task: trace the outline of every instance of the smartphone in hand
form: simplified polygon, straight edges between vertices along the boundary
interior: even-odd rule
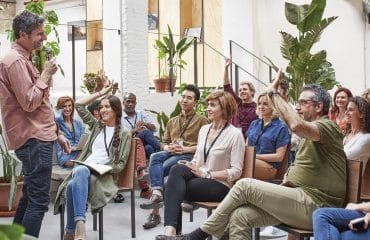
[[[350,221],[350,223],[352,226],[354,230],[359,231],[363,231],[367,230],[365,228],[365,218],[363,217],[355,219],[354,219]]]

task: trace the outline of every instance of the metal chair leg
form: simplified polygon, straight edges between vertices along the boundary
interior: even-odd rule
[[[255,235],[255,240],[260,240],[260,228],[256,228],[254,229]]]
[[[136,238],[136,227],[135,210],[135,193],[134,189],[131,189],[130,193],[131,201],[131,232],[132,238]]]
[[[100,209],[102,210],[98,213],[99,221],[99,240],[103,240],[103,209]]]
[[[60,240],[63,240],[64,232],[64,215],[65,209],[64,205],[61,205],[60,208]]]
[[[97,229],[97,215],[95,214],[93,214],[93,231],[96,231]]]
[[[192,222],[193,222],[193,211],[194,210],[190,211],[189,216],[190,217],[189,221]]]

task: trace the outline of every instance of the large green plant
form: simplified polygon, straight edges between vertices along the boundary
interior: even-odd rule
[[[184,69],[184,66],[188,64],[182,58],[182,56],[186,51],[193,44],[193,40],[186,37],[182,37],[179,42],[175,43],[174,37],[170,27],[167,24],[168,30],[168,35],[163,36],[161,40],[156,40],[154,46],[158,51],[158,56],[161,61],[161,68],[160,77],[170,77],[170,79],[176,78],[177,72],[177,68]]]
[[[320,85],[324,88],[328,90],[332,89],[337,83],[335,79],[335,73],[331,63],[326,59],[327,55],[326,51],[322,50],[315,53],[311,53],[313,45],[318,42],[323,31],[328,25],[334,21],[337,17],[331,17],[322,19],[323,14],[326,4],[326,0],[312,0],[311,4],[297,5],[286,2],[285,5],[285,15],[288,22],[296,26],[298,31],[298,36],[295,37],[288,33],[283,31],[280,32],[282,37],[281,50],[282,56],[289,61],[288,65],[286,68],[287,76],[285,76],[285,80],[289,81],[289,97],[291,101],[296,102],[302,89],[305,84],[315,83]],[[277,72],[278,67],[273,64],[270,59],[268,59]]]
[[[170,114],[169,116],[165,113],[162,111],[146,110],[156,115],[156,118],[159,125],[159,138],[162,143],[162,141],[164,136],[164,132],[167,126],[169,119],[178,115],[181,113],[181,107],[178,101],[174,109]],[[206,115],[206,112],[207,104],[205,100],[206,98],[210,93],[213,89],[214,88],[205,88],[201,93],[201,95],[196,107],[196,112],[197,114]],[[181,95],[185,88],[187,84],[186,83],[182,83],[179,88],[178,93]]]
[[[16,167],[19,161],[16,156],[14,152],[9,150],[6,143],[4,138],[1,123],[0,126],[0,134],[1,138],[0,147],[0,153],[3,163],[2,161],[3,167],[3,182],[8,183],[10,183],[10,193],[9,197],[8,206],[9,210],[13,208],[12,207],[14,203],[16,192],[18,176],[16,174]]]
[[[47,12],[44,8],[44,0],[41,0],[36,2],[34,0],[26,5],[26,10],[27,10],[37,15],[45,18],[44,29],[45,29],[45,33],[48,37],[51,32],[53,32],[55,36],[56,41],[49,41],[51,40],[46,41],[43,47],[39,50],[35,50],[32,57],[33,63],[38,70],[42,72],[49,53],[49,48],[51,51],[51,56],[58,56],[60,53],[60,48],[59,46],[60,42],[59,35],[57,29],[59,22],[58,17],[55,11],[52,10]],[[7,29],[6,31],[8,34],[8,38],[11,42],[15,41],[15,37],[14,33],[12,29]],[[63,76],[64,76],[63,68],[59,65],[58,66]]]

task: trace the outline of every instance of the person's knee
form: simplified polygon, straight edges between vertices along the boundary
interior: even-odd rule
[[[327,214],[327,212],[325,208],[319,208],[314,211],[312,217],[313,215],[313,220],[315,221],[319,221],[326,218]]]
[[[154,153],[150,156],[150,160],[149,165],[151,166],[157,164],[161,164],[165,161],[168,154],[167,152],[163,151],[155,153]]]
[[[173,166],[169,171],[169,175],[176,175],[184,173],[184,172],[189,168],[184,165],[180,164],[177,164]]]
[[[73,167],[72,174],[73,176],[86,177],[88,177],[90,174],[90,170],[85,166],[81,165],[79,166],[78,166],[74,168]]]

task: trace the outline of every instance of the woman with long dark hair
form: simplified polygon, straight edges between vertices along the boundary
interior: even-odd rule
[[[67,223],[64,236],[64,240],[82,240],[86,239],[85,223],[86,205],[89,200],[91,207],[91,211],[94,213],[98,212],[117,192],[117,187],[114,182],[113,173],[118,173],[123,169],[127,161],[129,155],[131,139],[131,134],[121,126],[122,106],[119,98],[111,95],[107,96],[112,90],[112,84],[108,81],[102,90],[89,96],[76,101],[76,110],[85,124],[89,126],[91,133],[90,137],[88,141],[77,160],[87,163],[93,163],[111,166],[112,170],[102,175],[97,174],[84,165],[76,165],[73,169],[71,175],[60,185],[58,192],[54,212],[58,213],[61,204],[65,203],[67,215]],[[99,97],[104,97],[101,101],[100,110],[101,119],[99,121],[84,107]]]

